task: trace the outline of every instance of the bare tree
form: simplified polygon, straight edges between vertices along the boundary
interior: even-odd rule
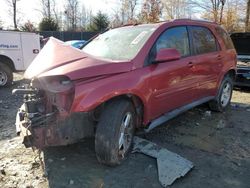
[[[189,5],[187,0],[162,0],[163,6],[163,13],[165,18],[168,19],[177,19],[187,17],[191,17],[190,13],[191,11],[191,7]]]
[[[87,27],[91,25],[92,20],[93,16],[92,11],[91,9],[86,9],[84,5],[82,5],[81,11],[79,13],[79,24],[82,30],[87,30]]]
[[[137,19],[136,10],[138,10],[137,8],[139,5],[139,0],[120,0],[120,8],[116,9],[113,9],[113,14],[111,14],[110,25],[110,26],[114,28],[117,27],[121,26],[125,24],[130,24],[137,23]]]
[[[133,21],[135,18],[135,9],[138,4],[138,0],[127,0],[128,2],[129,17],[129,20]]]
[[[3,23],[1,19],[0,20],[0,29],[1,31],[3,27]]]
[[[245,21],[245,31],[249,31],[249,25],[250,11],[250,0],[247,0],[246,16]]]
[[[42,9],[39,11],[42,13],[43,17],[51,19],[51,18],[55,19],[59,24],[60,20],[60,13],[57,8],[57,4],[56,0],[40,0],[40,2]]]
[[[42,11],[43,17],[45,17],[51,19],[51,10],[53,5],[54,7],[54,2],[55,4],[54,0],[40,0],[40,1],[42,8],[41,13]]]
[[[244,0],[227,0],[224,6],[223,15],[224,15],[221,19],[220,23],[225,27],[227,31],[231,33],[231,32],[240,31],[242,30],[242,21],[244,17],[245,16],[243,12],[246,12],[244,11],[245,7],[244,4],[245,4]]]
[[[193,8],[199,11],[203,10],[202,11],[201,17],[207,19],[207,20],[216,21],[216,22],[221,24],[222,25],[226,28],[228,32],[231,32],[242,31],[244,25],[243,21],[245,17],[246,0],[227,0],[223,2],[221,0],[220,3],[219,9],[217,6],[217,9],[213,8],[212,4],[213,3],[205,5],[201,1],[197,2],[200,4],[195,7],[194,5]],[[216,14],[217,16],[217,22],[216,19]],[[213,13],[216,11],[218,13]],[[202,6],[203,8],[199,7]]]
[[[10,14],[13,18],[14,29],[17,30],[17,26],[18,28],[17,23],[17,1],[20,1],[18,0],[5,0],[7,4],[10,9],[9,12]]]
[[[79,19],[79,4],[78,0],[67,0],[67,2],[65,6],[65,11],[64,11],[66,19],[66,21],[68,24],[68,29],[72,30],[76,30]]]
[[[219,23],[222,24],[223,13],[224,7],[226,0],[220,0],[221,2],[221,6],[220,15],[220,19]]]
[[[138,5],[138,0],[121,0],[121,7],[120,14],[121,16],[122,24],[126,24],[132,22],[134,22],[136,20],[135,15],[136,6]],[[116,15],[119,15],[118,11],[117,13],[116,11]]]
[[[140,21],[147,23],[149,23],[158,22],[162,13],[163,6],[161,2],[161,0],[144,0],[142,7],[141,13],[139,17],[140,17]]]
[[[206,13],[212,14],[212,17],[213,21],[219,23],[223,16],[223,9],[225,2],[225,0],[214,0],[206,1],[194,0],[190,0],[189,2],[192,6],[200,8],[206,11]]]
[[[113,9],[113,12],[115,13],[112,14],[110,24],[111,28],[114,28],[122,26],[124,23],[122,20],[122,15],[120,10]]]

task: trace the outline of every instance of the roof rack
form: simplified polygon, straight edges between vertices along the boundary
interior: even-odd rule
[[[181,19],[175,19],[172,21],[192,21],[190,22],[194,21],[195,22],[196,21],[208,23],[217,24],[216,22],[208,20],[202,19],[193,19],[187,18],[183,18]]]

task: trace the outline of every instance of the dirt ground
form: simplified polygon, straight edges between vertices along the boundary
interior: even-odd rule
[[[0,88],[0,187],[41,188],[87,187],[94,188],[104,187],[111,188],[121,187],[130,188],[160,188],[161,186],[158,181],[156,160],[142,154],[131,154],[127,160],[120,166],[111,168],[99,164],[95,158],[93,138],[80,143],[68,146],[51,148],[43,153],[45,170],[44,172],[37,153],[30,149],[26,149],[21,143],[20,138],[15,136],[15,117],[17,109],[22,102],[22,98],[11,95],[11,90],[23,84],[22,75],[15,75],[15,83],[12,88]],[[194,168],[183,178],[178,179],[171,187],[174,188],[194,188],[198,187],[217,188],[233,188],[237,187],[244,188],[250,187],[250,90],[244,89],[234,90],[231,108],[224,113],[220,113],[210,112],[206,105],[201,106],[185,113],[172,120],[143,137],[181,155],[194,163]]]

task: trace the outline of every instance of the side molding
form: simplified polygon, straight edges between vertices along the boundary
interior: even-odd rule
[[[176,109],[171,111],[164,114],[158,118],[152,121],[149,125],[147,129],[145,129],[143,130],[147,133],[151,131],[153,129],[159,126],[169,120],[184,112],[189,110],[193,108],[209,101],[215,98],[212,96],[209,97],[203,98],[199,100],[193,102],[189,104]]]

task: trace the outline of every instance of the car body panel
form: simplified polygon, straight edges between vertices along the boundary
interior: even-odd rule
[[[152,24],[152,28],[154,31],[135,57],[130,60],[122,61],[115,61],[108,59],[103,59],[92,56],[78,49],[70,47],[52,37],[25,73],[26,78],[36,80],[40,80],[52,77],[61,79],[49,88],[57,87],[60,88],[61,93],[57,90],[47,91],[43,92],[48,103],[54,105],[50,110],[57,109],[57,117],[61,120],[69,118],[72,114],[79,113],[91,114],[104,104],[115,98],[125,96],[129,98],[136,97],[141,101],[143,110],[139,112],[142,117],[142,121],[139,126],[144,127],[153,121],[165,114],[174,110],[190,104],[201,104],[195,101],[206,101],[212,99],[216,96],[222,80],[227,73],[235,70],[236,60],[236,54],[234,49],[228,50],[225,47],[222,40],[217,36],[215,29],[218,25],[213,23],[202,21],[180,20],[176,21]],[[161,34],[167,29],[178,26],[202,26],[210,29],[218,41],[218,50],[215,52],[197,55],[192,51],[190,56],[181,58],[177,60],[158,63],[149,62],[148,57],[151,50],[154,44]],[[65,84],[62,88],[59,84]],[[71,89],[65,92],[65,88]],[[139,26],[127,26],[130,27],[141,27]],[[52,124],[47,126],[54,126]]]
[[[198,85],[193,74],[191,69],[188,65],[188,62],[192,60],[189,58],[184,58],[179,60],[152,65],[150,66],[152,75],[150,81],[149,85],[152,90],[152,92],[149,105],[150,105],[150,109],[151,119],[153,119],[159,116],[165,112],[169,111],[182,105],[193,101],[193,95],[194,91]]]
[[[36,77],[41,77],[59,75],[66,75],[72,80],[92,77],[100,75],[111,74],[122,72],[131,71],[132,67],[131,63],[126,62],[122,63],[112,62],[103,60],[95,59],[87,55],[82,51],[64,44],[63,42],[56,39],[52,37],[47,43],[25,72],[25,77],[29,79]]]

